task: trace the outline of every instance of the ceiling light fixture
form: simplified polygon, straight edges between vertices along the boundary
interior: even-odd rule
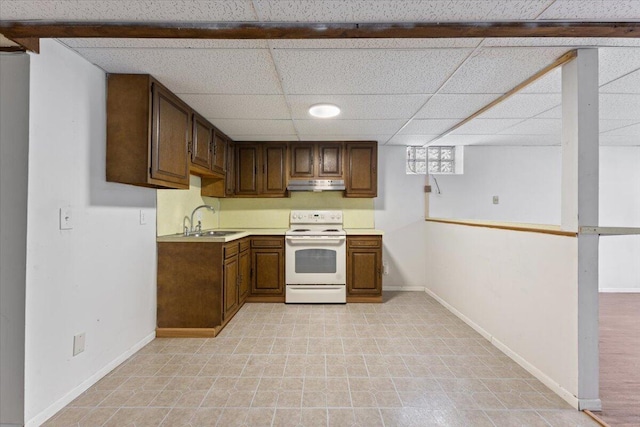
[[[331,104],[324,103],[312,105],[309,109],[309,114],[315,117],[320,118],[331,118],[339,115],[341,110],[338,106]]]

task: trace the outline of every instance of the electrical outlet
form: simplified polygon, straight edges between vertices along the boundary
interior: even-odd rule
[[[146,225],[147,223],[146,215],[145,211],[141,209],[139,212],[139,219],[140,225]]]
[[[202,211],[197,211],[196,214],[196,220],[198,221],[202,221]]]
[[[85,339],[86,335],[84,332],[74,336],[73,345],[73,356],[76,356],[81,353],[84,352],[85,348]]]
[[[59,230],[68,230],[73,229],[74,222],[73,219],[73,213],[71,207],[67,206],[68,207],[63,207],[59,209]]]
[[[493,196],[493,204],[497,204],[495,205],[499,204],[499,196]]]
[[[384,263],[383,266],[383,273],[384,275],[388,275],[389,273],[389,267],[388,263]]]

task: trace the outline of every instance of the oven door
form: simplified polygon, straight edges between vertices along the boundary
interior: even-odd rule
[[[287,285],[346,285],[346,236],[316,236],[312,237],[300,236],[286,236],[286,272],[285,277]]]

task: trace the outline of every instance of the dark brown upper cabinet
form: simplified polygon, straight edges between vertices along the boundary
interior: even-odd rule
[[[193,137],[191,147],[191,159],[192,167],[202,169],[206,172],[211,171],[213,164],[213,159],[211,147],[212,145],[214,131],[212,126],[203,118],[199,114],[195,113],[193,115]]]
[[[226,174],[227,158],[227,154],[228,139],[216,130],[214,133],[211,148],[212,165],[211,169],[216,172],[222,175]]]
[[[156,188],[189,188],[189,143],[191,139],[191,108],[149,75],[119,74],[108,74],[107,79],[107,150],[106,173],[107,181]]]
[[[286,197],[287,165],[286,159],[287,149],[287,143],[254,143],[236,142],[235,147],[235,187],[234,192],[235,196],[272,197]]]
[[[296,179],[312,179],[316,178],[331,179],[343,179],[343,144],[340,142],[303,142],[301,143],[290,143],[290,159],[291,165],[289,177]]]
[[[377,197],[377,142],[373,141],[371,142],[350,142],[345,145],[346,168],[345,197],[355,197],[370,198]]]

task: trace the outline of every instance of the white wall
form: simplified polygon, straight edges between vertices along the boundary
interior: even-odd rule
[[[560,236],[437,223],[426,223],[427,273],[429,292],[463,317],[486,337],[577,408],[578,375],[577,314],[577,238]]]
[[[442,192],[438,195],[432,178],[433,192],[430,196],[430,217],[469,219],[556,225],[560,223],[560,175],[561,147],[527,147],[467,146],[465,150],[465,173],[461,175],[437,175],[437,180]],[[606,146],[600,148],[600,226],[640,227],[640,146],[613,147]],[[640,291],[640,235],[630,236],[601,236],[600,243],[599,279],[601,291]],[[499,205],[492,204],[492,195],[499,195]]]
[[[640,146],[621,146],[617,147],[600,147],[600,226],[635,227],[640,227]],[[628,236],[601,236],[599,247],[599,286],[601,291],[612,292],[640,292],[640,235]]]
[[[466,146],[464,152],[464,175],[435,175],[441,191],[440,195],[432,177],[431,182],[433,190],[430,196],[429,204],[430,216],[440,218],[472,219],[539,224],[560,224],[560,210],[561,148],[549,146],[534,147],[490,146]],[[499,204],[493,204],[493,196],[499,196]]]
[[[21,53],[7,54],[0,53],[0,380],[0,425],[24,425],[24,371],[26,252],[27,230],[27,193],[29,137],[29,55]]]
[[[424,230],[425,226],[424,215],[424,207],[425,195],[424,191],[425,175],[409,175],[405,174],[406,156],[406,148],[402,146],[380,146],[378,154],[379,162],[378,169],[379,179],[378,196],[375,200],[375,227],[384,231],[383,242],[383,263],[388,265],[389,274],[383,276],[383,289],[391,289],[424,288],[426,284],[425,279],[426,270],[425,259]]]
[[[41,54],[31,56],[30,133],[27,258],[26,321],[26,388],[25,417],[29,425],[38,425],[154,336],[156,307],[155,292],[155,190],[105,182],[105,73],[57,42],[41,39]],[[71,230],[59,231],[59,207],[70,206],[74,224]],[[73,335],[86,332],[86,351],[72,358]],[[139,225],[140,209],[146,212],[147,225]]]

